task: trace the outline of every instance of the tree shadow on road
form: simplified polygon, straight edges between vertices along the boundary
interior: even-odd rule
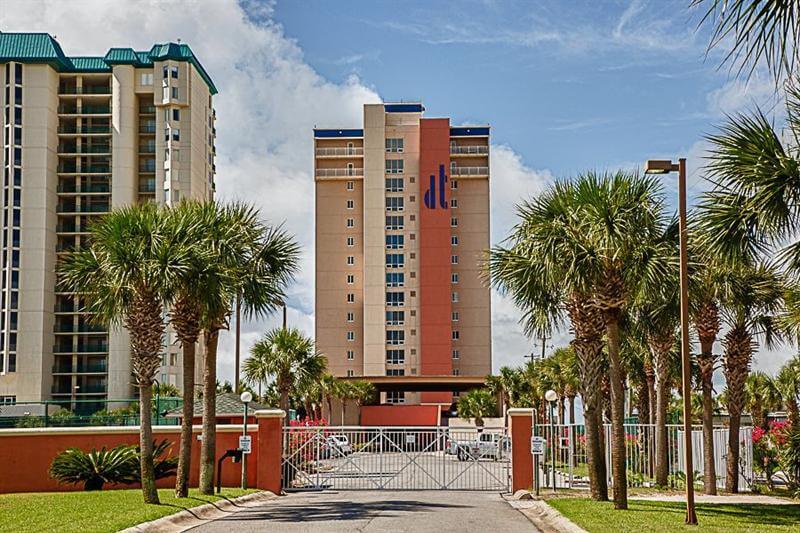
[[[220,520],[223,521],[253,521],[257,520],[268,522],[310,522],[333,521],[368,520],[377,516],[388,517],[397,516],[402,513],[421,512],[429,512],[445,508],[463,508],[468,506],[452,504],[436,503],[413,500],[386,500],[371,502],[337,501],[317,502],[305,502],[301,504],[285,504],[271,505],[251,510],[244,511]]]

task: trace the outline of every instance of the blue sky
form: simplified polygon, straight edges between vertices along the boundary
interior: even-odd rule
[[[720,51],[706,57],[707,32],[696,33],[698,14],[687,9],[690,0],[501,1],[481,0],[440,1],[192,0],[190,7],[178,0],[139,0],[130,3],[99,0],[3,0],[0,4],[2,31],[43,31],[56,35],[67,55],[103,55],[110,47],[127,46],[148,50],[153,43],[180,40],[191,45],[220,91],[213,101],[217,112],[217,190],[219,199],[252,201],[270,223],[283,224],[303,246],[302,269],[288,293],[289,323],[314,334],[313,126],[359,126],[363,104],[383,100],[422,99],[430,116],[450,116],[454,123],[489,123],[492,127],[492,241],[498,243],[514,223],[513,206],[522,198],[540,193],[553,179],[592,169],[634,168],[650,157],[689,157],[689,193],[695,197],[705,186],[699,170],[706,146],[701,139],[729,114],[756,104],[776,110],[774,84],[762,75],[743,83],[719,67]],[[524,354],[540,349],[521,333],[519,312],[507,298],[493,293],[493,366],[522,364]],[[243,353],[281,319],[275,316],[243,323]],[[220,378],[232,380],[233,336],[224,332],[220,338]],[[793,349],[784,348],[775,353],[759,352],[754,366],[774,372]],[[664,178],[668,199],[675,199],[674,178]],[[562,332],[549,342],[557,346],[569,342],[568,332]],[[107,32],[86,31],[102,25]]]

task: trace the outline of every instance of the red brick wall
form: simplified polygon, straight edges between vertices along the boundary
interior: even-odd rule
[[[377,406],[362,406],[361,411],[361,424],[365,426],[435,426],[439,425],[439,406],[435,405],[379,405]]]

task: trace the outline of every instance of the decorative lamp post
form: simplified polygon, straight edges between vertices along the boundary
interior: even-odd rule
[[[555,458],[556,448],[556,443],[555,428],[553,420],[554,416],[554,410],[555,404],[558,399],[558,395],[554,390],[550,389],[545,394],[545,398],[549,404],[549,417],[550,429],[551,447],[550,451],[551,455],[552,471],[552,483],[553,491],[556,492],[556,462]]]
[[[240,398],[244,405],[243,432],[243,436],[247,437],[248,410],[248,406],[252,399],[252,394],[248,391],[241,393]],[[247,490],[247,455],[249,454],[242,453],[242,464],[241,487],[243,490]]]

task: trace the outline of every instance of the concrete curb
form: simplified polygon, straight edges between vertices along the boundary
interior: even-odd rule
[[[589,533],[571,521],[554,508],[550,506],[543,500],[530,499],[526,498],[522,495],[515,494],[512,498],[504,498],[511,506],[519,511],[543,533]]]
[[[215,520],[247,508],[258,506],[277,497],[274,493],[264,491],[239,497],[229,500],[223,499],[188,509],[151,521],[142,523],[120,531],[120,533],[175,533],[182,532],[210,521]]]

